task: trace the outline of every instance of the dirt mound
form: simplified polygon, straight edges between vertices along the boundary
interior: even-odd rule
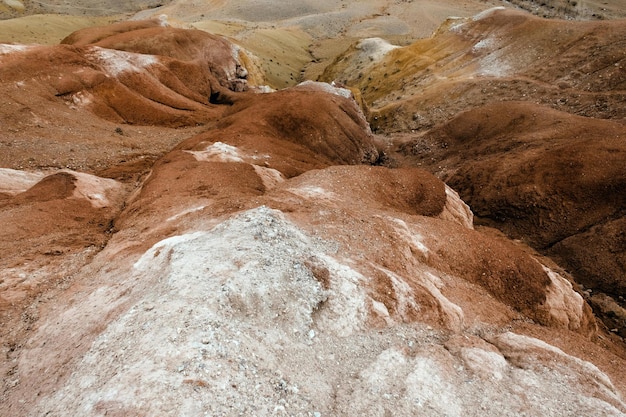
[[[215,118],[221,111],[210,103],[213,98],[223,95],[229,89],[241,91],[247,88],[247,71],[240,61],[238,49],[226,40],[203,32],[161,27],[132,30],[100,39],[99,43],[76,47],[63,45],[53,47],[8,45],[2,46],[2,84],[5,89],[31,90],[28,94],[37,94],[50,100],[64,100],[65,104],[87,107],[98,116],[119,123],[143,124],[173,126],[185,126],[203,123]],[[90,37],[98,38],[120,31],[101,29],[102,35],[69,36],[79,43]],[[7,95],[15,97],[17,91],[12,91]],[[172,45],[178,45],[175,54]],[[52,67],[54,78],[49,77]]]
[[[153,124],[168,126],[178,126],[201,123],[213,119],[220,112],[210,105],[209,98],[214,90],[221,88],[216,79],[196,66],[153,55],[134,54],[96,47],[77,48],[64,46],[50,47],[27,47],[21,50],[16,47],[8,48],[19,52],[2,56],[3,86],[10,100],[19,103],[19,95],[36,95],[53,102],[59,107],[86,107],[98,116],[116,123]],[[191,74],[196,75],[191,86],[184,84]],[[54,68],[55,78],[50,78],[50,68]],[[12,106],[3,106],[5,110],[12,111]]]
[[[403,154],[409,155],[410,164],[416,164],[436,172],[458,191],[483,224],[489,224],[553,256],[586,287],[608,293],[617,298],[624,295],[624,265],[622,261],[625,251],[622,238],[624,213],[626,181],[622,168],[626,155],[626,129],[619,123],[575,116],[527,103],[509,102],[489,105],[468,111],[414,139],[400,145]]]
[[[437,216],[443,212],[447,199],[445,184],[431,174],[423,170],[415,169],[403,169],[391,170],[381,167],[334,167],[321,173],[315,172],[304,174],[292,183],[299,184],[308,183],[311,187],[318,186],[330,195],[336,195],[346,202],[357,201],[372,208],[378,207],[382,210],[389,209],[414,215]]]
[[[180,148],[201,152],[216,142],[223,142],[241,149],[245,153],[255,155],[259,164],[278,170],[287,177],[291,177],[311,169],[337,164],[375,163],[379,159],[379,154],[364,116],[353,100],[344,96],[350,93],[346,90],[333,89],[329,85],[330,91],[338,91],[330,94],[315,87],[301,87],[279,91],[271,94],[250,94],[238,97],[234,105],[229,107],[223,118],[217,123],[216,128],[181,143]],[[297,154],[297,159],[291,156]]]
[[[72,171],[23,173],[25,172],[0,168],[0,189],[12,188],[0,202],[0,220],[4,226],[0,231],[0,268],[3,272],[0,281],[0,332],[3,342],[3,352],[9,355],[1,366],[5,388],[14,365],[9,359],[10,353],[22,343],[25,332],[30,330],[39,317],[38,303],[53,294],[57,288],[66,286],[68,281],[104,247],[110,236],[112,221],[120,212],[126,192],[119,182]]]
[[[329,220],[329,227],[321,226],[317,221],[313,223],[318,229],[310,229],[324,236],[340,233],[333,224],[346,222],[341,213],[346,213],[360,221],[363,229],[356,234],[344,237],[343,243],[353,251],[359,252],[363,262],[359,269],[367,269],[371,262],[402,274],[408,274],[416,259],[432,268],[474,283],[484,288],[500,301],[548,325],[560,322],[553,317],[543,316],[541,305],[548,305],[546,288],[554,285],[537,259],[505,240],[471,230],[463,214],[450,219],[443,215],[444,207],[456,198],[446,193],[444,184],[421,169],[401,169],[395,170],[379,167],[345,166],[311,171],[278,186],[271,201],[285,211],[297,213],[302,210],[293,207],[305,206],[308,213],[310,202],[327,207]],[[375,268],[364,274],[374,277],[376,296],[392,304],[392,310],[397,312],[396,297],[388,298],[385,275]],[[586,311],[572,326],[584,332],[588,331],[590,311]],[[415,219],[414,215],[431,217],[447,221]],[[304,198],[309,204],[295,204],[293,194],[300,199]],[[364,221],[371,213],[375,213],[372,220]],[[568,326],[569,320],[556,324]],[[370,229],[377,238],[372,240]],[[414,283],[420,288],[419,279]],[[437,322],[444,326],[445,320]],[[302,220],[302,224],[312,223]]]
[[[115,223],[121,229],[137,224],[136,217],[149,215],[168,218],[174,215],[188,197],[197,202],[208,200],[200,210],[210,210],[216,215],[223,215],[256,205],[250,198],[259,196],[287,178],[299,175],[309,170],[340,164],[375,163],[378,155],[371,133],[359,108],[354,101],[343,96],[315,89],[315,88],[285,90],[269,94],[242,94],[215,127],[184,141],[157,163],[134,200],[129,203],[129,208]],[[171,200],[166,207],[152,205],[164,195],[169,195]],[[149,241],[144,234],[143,241]]]
[[[404,153],[414,156],[416,162],[437,169],[442,166],[440,173],[472,208],[475,214],[490,221],[516,238],[524,238],[537,247],[545,249],[568,236],[587,230],[594,225],[620,215],[626,201],[620,190],[626,188],[626,178],[620,166],[626,155],[626,146],[622,138],[626,136],[626,130],[622,124],[576,116],[527,103],[509,102],[489,105],[462,113],[447,123],[429,131],[419,138],[402,145]],[[436,148],[434,152],[425,152],[426,147]]]
[[[46,176],[27,190],[1,200],[2,216],[7,225],[3,230],[3,253],[8,255],[2,259],[5,266],[23,257],[28,258],[37,253],[47,253],[62,248],[61,253],[76,247],[101,246],[106,240],[104,235],[110,227],[112,219],[118,212],[121,205],[121,197],[124,191],[120,184],[113,180],[100,178],[69,171],[63,171]],[[10,170],[4,170],[9,180],[14,175],[20,173]],[[51,249],[46,246],[52,243],[57,248]]]
[[[187,31],[159,26],[147,31],[152,37],[142,44],[138,41],[127,46],[125,35],[135,38],[132,31],[100,39],[113,49],[92,45],[4,45],[0,46],[0,89],[5,99],[0,107],[0,114],[7,134],[0,138],[4,149],[0,154],[0,165],[4,167],[37,169],[41,167],[67,168],[127,178],[147,168],[146,161],[154,162],[154,155],[168,150],[178,141],[192,134],[181,130],[167,131],[151,127],[191,128],[211,122],[221,115],[224,107],[215,103],[228,96],[229,88],[246,89],[246,73],[254,73],[254,65],[247,72],[243,51],[221,38],[199,31]],[[97,38],[121,31],[117,25],[115,31],[100,27],[87,33]],[[179,51],[174,55],[172,44],[181,43]],[[161,49],[149,43],[157,37]],[[152,144],[146,152],[145,142]],[[146,23],[131,24],[143,27]]]

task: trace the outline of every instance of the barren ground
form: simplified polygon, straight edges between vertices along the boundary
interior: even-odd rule
[[[625,177],[624,50],[625,10],[620,1],[582,2],[570,20],[547,20],[512,9],[483,12],[502,1],[303,1],[291,4],[268,1],[72,2],[0,2],[0,30],[0,260],[0,416],[296,415],[301,416],[415,416],[626,416],[626,305]],[[534,14],[559,13],[550,2]],[[338,85],[301,81],[319,78]]]

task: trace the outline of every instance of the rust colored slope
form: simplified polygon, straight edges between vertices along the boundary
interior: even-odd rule
[[[600,222],[620,214],[626,202],[624,193],[619,191],[626,189],[626,177],[622,169],[626,156],[626,129],[622,124],[575,116],[526,103],[510,102],[490,105],[462,113],[455,118],[402,147],[405,153],[412,154],[422,163],[447,166],[448,173],[442,173],[451,186],[456,188],[478,216],[487,218],[517,238],[525,238],[536,246],[545,248],[568,236],[581,232]],[[421,145],[427,143],[440,150],[433,153],[421,152]]]
[[[143,216],[171,217],[187,198],[196,202],[198,206],[216,213],[226,214],[253,206],[255,199],[278,182],[310,170],[341,164],[374,163],[378,155],[372,136],[363,117],[355,103],[347,98],[321,91],[304,91],[294,89],[268,94],[243,94],[214,128],[184,141],[157,163],[140,191],[116,223],[119,230],[136,224],[136,218]],[[150,208],[163,198],[166,194],[172,203],[166,207]]]
[[[259,161],[289,177],[297,175],[307,170],[335,164],[375,163],[379,156],[373,137],[363,115],[354,101],[338,95],[312,90],[302,90],[298,87],[269,94],[249,94],[239,99],[219,122],[217,128],[190,139],[180,145],[180,149],[200,150],[214,142],[224,142],[251,152],[259,153],[259,158],[268,153],[271,157]]]
[[[160,153],[190,133],[179,131],[165,131],[151,126],[175,128],[196,126],[212,122],[220,116],[225,107],[211,103],[229,95],[227,86],[239,88],[245,80],[237,77],[245,74],[232,54],[234,46],[223,40],[202,32],[156,28],[162,48],[158,55],[136,52],[131,52],[91,45],[77,46],[67,44],[52,46],[20,45],[0,45],[0,92],[4,98],[0,106],[4,134],[0,138],[3,150],[0,154],[0,166],[15,168],[64,167],[93,172],[110,169],[112,163],[129,163],[146,168],[142,160],[147,156],[142,144],[147,141],[155,145],[147,154]],[[166,56],[179,41],[188,45],[177,54],[182,59]],[[229,67],[239,71],[234,80],[226,72]],[[130,125],[150,125],[142,129]]]
[[[94,47],[79,48],[64,46],[48,47],[33,47],[0,56],[2,82],[0,86],[5,90],[10,101],[20,103],[20,94],[38,95],[52,105],[61,104],[87,107],[99,116],[117,122],[162,125],[190,125],[206,122],[220,112],[208,103],[213,87],[220,88],[218,82],[212,75],[193,65],[179,62],[163,57],[135,54]],[[189,74],[197,75],[192,85],[184,85],[190,79]],[[35,110],[45,113],[43,108]],[[12,107],[4,106],[9,112]]]
[[[450,121],[400,146],[402,154],[409,155],[409,164],[418,164],[439,173],[469,204],[481,222],[497,227],[511,236],[525,241],[554,257],[587,287],[603,291],[618,298],[624,296],[625,281],[624,208],[626,204],[626,175],[623,169],[626,163],[626,128],[619,123],[576,116],[527,103],[509,102],[489,105],[462,113]]]

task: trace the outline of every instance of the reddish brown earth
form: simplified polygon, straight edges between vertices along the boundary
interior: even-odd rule
[[[579,117],[522,102],[507,102],[482,107],[461,114],[449,122],[430,131],[421,137],[401,145],[402,152],[410,156],[412,162],[438,172],[468,203],[482,222],[505,231],[509,236],[526,241],[534,247],[552,256],[587,288],[609,294],[622,301],[624,296],[625,247],[623,238],[626,179],[622,168],[626,152],[626,128],[622,123]],[[618,319],[619,332],[624,333],[623,324]],[[517,133],[510,139],[512,130]]]
[[[619,297],[609,281],[601,283],[589,259],[601,259],[601,271],[618,272],[623,251],[623,125],[614,106],[602,121],[510,99],[471,109],[422,132],[403,131],[393,136],[375,136],[349,90],[312,82],[272,93],[258,93],[256,69],[243,51],[222,38],[197,31],[162,27],[154,22],[135,22],[77,32],[57,46],[0,46],[3,133],[0,144],[0,215],[3,221],[0,296],[2,354],[0,415],[302,415],[433,415],[561,415],[618,416],[626,414],[626,351],[622,340],[603,326],[590,307],[620,323]],[[604,294],[582,293],[574,281],[583,270]],[[372,118],[385,114],[361,91]],[[614,105],[620,91],[596,92]],[[498,12],[483,25],[507,21]],[[479,217],[478,227],[466,202]]]
[[[623,20],[599,22],[575,22],[541,19],[518,11],[494,10],[473,19],[450,21],[435,35],[406,47],[393,49],[380,43],[375,47],[358,46],[350,50],[327,70],[326,79],[333,78],[359,89],[369,111],[369,119],[378,132],[394,133],[396,146],[389,149],[389,155],[397,151],[396,164],[425,167],[457,190],[476,215],[479,223],[498,228],[514,239],[520,239],[557,261],[585,288],[612,296],[614,300],[610,309],[603,303],[593,303],[611,330],[626,336],[623,307],[626,246],[623,241],[626,180],[623,171],[626,149],[623,107],[626,77],[624,47],[626,25]],[[371,55],[378,51],[374,61],[364,60],[364,54]]]

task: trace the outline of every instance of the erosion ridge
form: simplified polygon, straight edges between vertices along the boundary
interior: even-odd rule
[[[211,2],[203,9],[193,2],[175,1],[126,21],[67,33],[57,45],[0,44],[1,114],[5,129],[0,142],[0,216],[3,220],[0,295],[2,354],[1,415],[339,415],[564,415],[619,416],[626,414],[626,393],[623,292],[624,125],[621,110],[623,71],[619,44],[624,22],[566,22],[545,20],[517,11],[497,9],[445,22],[431,37],[403,46],[380,39],[357,40],[343,55],[325,61],[324,82],[297,82],[289,71],[266,75],[274,44],[249,43],[270,55],[256,56],[245,45],[254,35],[228,38],[157,16],[177,10],[190,23],[202,12],[240,13],[242,31],[253,31],[250,12],[260,25],[271,17],[263,2],[244,12],[228,2]],[[310,23],[334,15],[335,1],[309,3],[277,14],[278,30],[299,42],[323,42],[320,32],[338,30],[333,24],[313,32]],[[343,29],[345,34],[376,33],[400,4],[363,3],[384,14]],[[537,58],[549,54],[560,63],[559,69],[543,68]],[[286,79],[291,87],[276,90],[263,84]],[[582,59],[591,50],[604,66]],[[278,32],[263,26],[270,40]]]

